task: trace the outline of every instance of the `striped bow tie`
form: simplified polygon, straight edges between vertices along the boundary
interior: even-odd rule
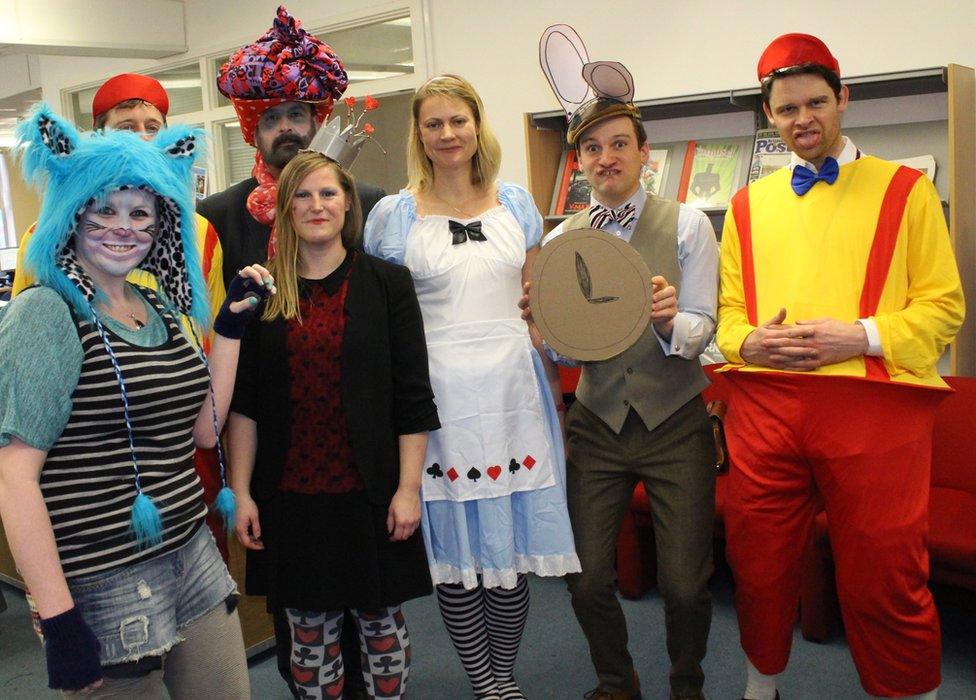
[[[598,204],[592,205],[589,212],[590,228],[601,229],[611,221],[616,221],[626,230],[631,230],[636,219],[635,214],[635,205],[631,202],[618,209],[608,208]]]

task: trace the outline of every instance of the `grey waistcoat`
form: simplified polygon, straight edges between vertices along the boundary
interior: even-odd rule
[[[648,430],[652,430],[709,385],[699,361],[665,355],[651,323],[635,344],[621,354],[608,360],[583,363],[577,391],[577,399],[616,432],[620,433],[630,408],[635,410]],[[649,195],[630,242],[647,264],[652,274],[664,276],[677,289],[680,285],[680,269],[677,258],[677,225],[679,206],[677,202]],[[567,219],[564,230],[589,228],[587,209]]]

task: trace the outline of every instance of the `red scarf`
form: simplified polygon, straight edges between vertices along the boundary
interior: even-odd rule
[[[275,218],[275,203],[277,191],[277,178],[270,172],[261,155],[260,151],[256,151],[255,158],[255,164],[252,170],[252,176],[257,179],[258,185],[248,196],[246,204],[247,209],[255,220],[265,225],[273,225]]]

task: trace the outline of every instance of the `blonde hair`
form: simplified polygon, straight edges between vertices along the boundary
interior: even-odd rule
[[[420,132],[419,114],[423,101],[431,97],[441,96],[460,100],[468,106],[472,113],[478,133],[478,148],[472,160],[471,183],[483,187],[489,187],[496,179],[501,164],[501,149],[498,141],[487,123],[481,98],[469,82],[457,75],[445,74],[430,79],[416,91],[411,103],[411,119],[408,140],[408,188],[417,191],[428,191],[433,187],[434,176],[432,164],[424,149]]]
[[[354,249],[360,235],[362,219],[361,206],[352,177],[333,160],[317,152],[304,152],[295,156],[283,169],[278,180],[275,223],[276,235],[276,249],[274,257],[267,262],[266,267],[274,278],[277,293],[269,298],[261,319],[268,321],[281,317],[287,320],[301,320],[298,285],[300,254],[297,234],[292,217],[292,201],[297,190],[308,175],[325,166],[333,170],[350,204],[340,234],[343,247],[347,250]]]

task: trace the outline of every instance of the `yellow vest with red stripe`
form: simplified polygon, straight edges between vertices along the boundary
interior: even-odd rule
[[[866,377],[935,386],[945,386],[935,369],[939,358],[962,324],[965,303],[940,201],[932,184],[918,171],[867,156],[843,165],[835,184],[817,183],[803,198],[795,195],[790,186],[791,171],[785,168],[741,190],[732,200],[723,232],[717,338],[719,346],[732,365],[747,371],[777,371],[762,367],[745,366],[738,350],[750,332],[786,307],[786,323],[827,317],[849,322],[868,317],[875,319],[881,338],[884,359],[859,357],[816,369],[815,374]]]

